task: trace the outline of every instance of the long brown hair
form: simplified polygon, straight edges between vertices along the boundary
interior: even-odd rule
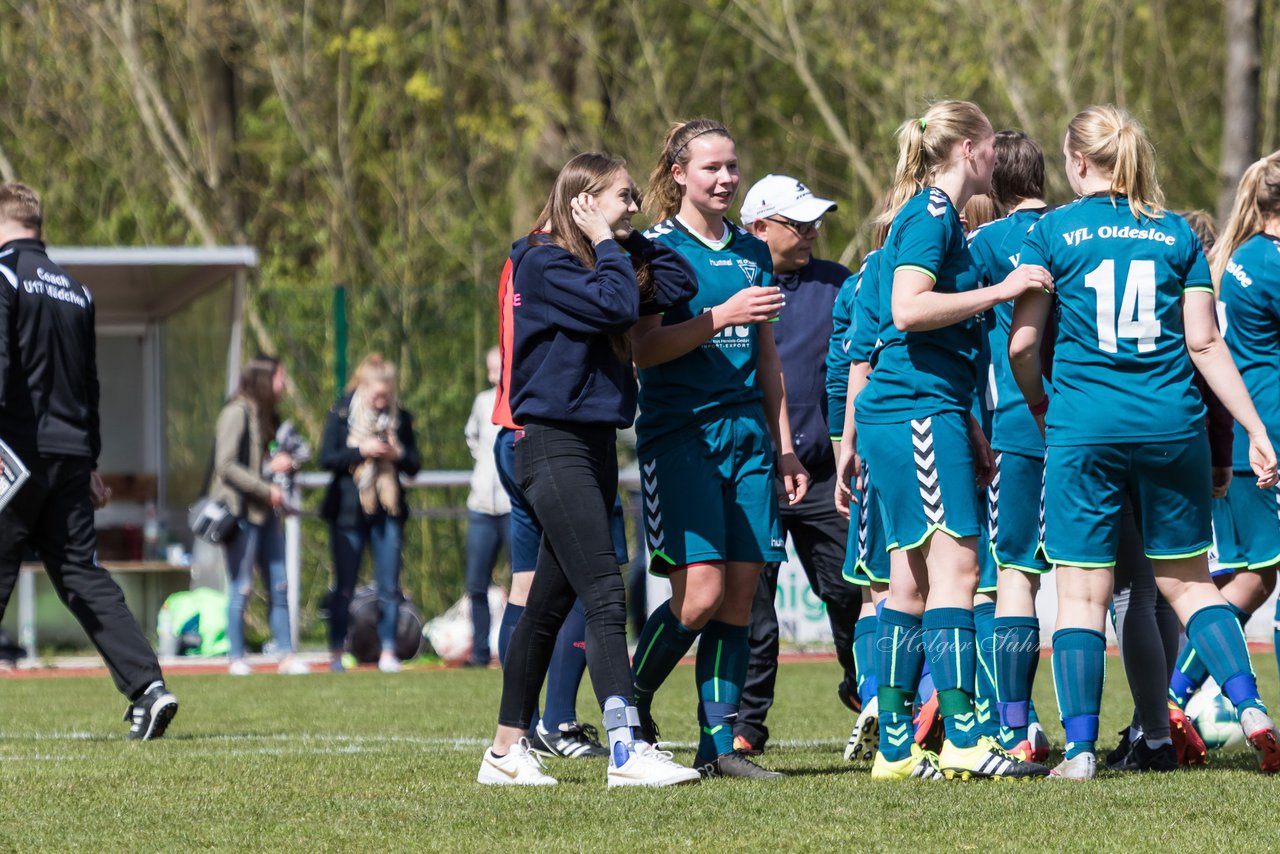
[[[1129,209],[1135,219],[1158,218],[1166,211],[1164,195],[1157,180],[1154,150],[1142,126],[1127,112],[1112,105],[1094,105],[1081,110],[1068,124],[1066,146],[1069,151],[1082,155],[1085,160],[1112,174],[1110,192],[1113,198],[1118,195],[1127,195]]]
[[[257,355],[243,369],[240,376],[236,396],[252,403],[257,413],[261,437],[264,445],[272,440],[280,424],[274,387],[274,377],[281,364],[279,360],[271,356]]]
[[[900,125],[897,132],[899,155],[886,207],[876,223],[888,225],[907,202],[924,187],[929,186],[950,161],[954,145],[965,139],[980,140],[990,131],[990,122],[978,106],[970,101],[945,100],[932,103],[922,117],[909,119]]]
[[[571,253],[589,269],[594,269],[596,262],[595,249],[574,220],[570,202],[580,194],[585,193],[596,196],[606,191],[618,172],[626,169],[626,160],[598,152],[588,152],[575,156],[566,163],[558,175],[545,205],[529,235],[530,243],[536,245],[549,241]],[[651,300],[655,295],[650,265],[633,256],[632,260],[642,300]]]
[[[1280,150],[1255,162],[1246,170],[1239,183],[1232,210],[1220,238],[1211,255],[1213,282],[1218,286],[1233,253],[1249,238],[1264,231],[1266,220],[1280,216]]]
[[[702,118],[684,122],[676,122],[669,127],[656,163],[650,175],[646,196],[646,209],[654,221],[661,221],[678,214],[685,190],[676,182],[672,172],[673,167],[678,165],[684,168],[691,158],[690,145],[696,138],[707,136],[719,136],[733,141],[733,137],[723,124],[715,120]]]

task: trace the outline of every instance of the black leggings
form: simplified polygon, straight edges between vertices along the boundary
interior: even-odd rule
[[[625,588],[612,541],[611,516],[617,490],[616,432],[611,426],[530,424],[515,445],[517,474],[534,515],[543,531],[535,573],[525,610],[513,633],[505,662],[499,725],[527,729],[544,682],[558,631],[578,598],[585,609],[587,666],[600,707],[609,696],[621,696],[630,703],[633,691],[625,629]]]

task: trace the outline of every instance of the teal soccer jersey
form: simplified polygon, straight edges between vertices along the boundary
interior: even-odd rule
[[[1044,215],[1029,231],[1020,254],[1020,263],[1045,266],[1054,278],[1058,327],[1052,373],[1054,394],[1047,415],[1047,444],[1055,446],[1176,441],[1203,433],[1204,406],[1193,382],[1193,369],[1184,344],[1182,297],[1185,290],[1212,290],[1211,276],[1199,241],[1184,219],[1169,212],[1156,219],[1134,219],[1125,197],[1087,196]]]
[[[706,420],[712,411],[762,400],[762,393],[757,382],[757,325],[729,326],[685,355],[662,364],[640,370],[639,413],[636,424],[639,449],[647,451],[668,440],[678,441],[681,431]],[[675,216],[653,226],[645,235],[680,252],[690,263],[696,273],[699,293],[689,302],[664,312],[663,326],[675,325],[712,309],[746,287],[773,285],[772,260],[767,245],[727,220],[725,242],[717,248],[694,234]]]
[[[842,434],[846,408],[849,370],[853,361],[865,361],[866,357],[857,360],[851,351],[857,329],[856,301],[870,260],[877,253],[874,249],[864,260],[857,272],[848,278],[842,286],[833,308],[833,331],[830,339],[826,361],[826,388],[828,403],[828,422],[830,435],[833,440],[838,440]]]
[[[974,289],[978,284],[957,210],[945,192],[927,187],[907,202],[894,219],[880,258],[877,285],[880,310],[878,329],[879,344],[872,356],[873,377],[856,402],[859,421],[881,424],[901,423],[946,412],[969,412],[973,407],[976,385],[976,360],[980,343],[980,322],[976,317],[935,331],[905,332],[895,327],[890,309],[894,277],[897,270],[917,270],[933,279],[935,293],[955,293]]]
[[[1247,240],[1232,254],[1219,286],[1225,321],[1224,337],[1256,408],[1273,440],[1280,436],[1280,239],[1263,234],[1257,234]],[[1250,471],[1248,436],[1237,423],[1233,448],[1233,468],[1238,471]]]
[[[880,250],[873,250],[864,261],[863,270],[855,295],[849,338],[848,356],[851,362],[870,362],[873,354],[879,344],[880,311],[879,288],[880,263],[882,254]]]
[[[987,326],[991,366],[988,394],[994,407],[991,442],[993,449],[1038,457],[1043,455],[1044,440],[1012,374],[1008,358],[1008,340],[1012,325],[1013,304],[1010,300],[994,307],[995,322]],[[1018,264],[1021,247],[1028,230],[1043,214],[1043,209],[1018,211],[980,227],[969,236],[969,248],[982,285],[989,286],[1002,282]]]

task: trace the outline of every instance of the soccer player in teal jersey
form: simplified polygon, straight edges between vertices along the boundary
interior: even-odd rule
[[[1033,415],[1047,432],[1045,553],[1057,570],[1058,628],[1052,641],[1055,685],[1067,741],[1066,756],[1053,775],[1084,780],[1096,775],[1096,745],[1106,650],[1104,633],[1124,494],[1131,496],[1160,590],[1186,627],[1189,638],[1233,705],[1264,772],[1280,770],[1279,736],[1260,699],[1240,623],[1209,577],[1211,482],[1203,403],[1193,383],[1192,363],[1246,432],[1250,466],[1261,489],[1276,484],[1276,457],[1269,438],[1217,329],[1211,276],[1199,242],[1184,219],[1166,211],[1155,175],[1154,154],[1140,126],[1124,110],[1094,105],[1070,121],[1064,144],[1068,180],[1081,199],[1046,214],[1032,227],[1021,249],[1020,264],[1047,267],[1056,282],[1054,297],[1030,291],[1017,298],[1009,347],[1014,374]],[[1052,403],[1045,393],[1041,377],[1040,342],[1051,308],[1057,314]]]
[[[1039,726],[1033,743],[1031,728],[1031,693],[1040,650],[1039,626],[1034,603],[1041,575],[1051,569],[1042,552],[1042,511],[1044,483],[1044,441],[1010,372],[1007,343],[1012,321],[1012,303],[1001,303],[993,309],[995,322],[987,326],[991,365],[988,394],[994,407],[991,440],[997,468],[988,491],[988,526],[991,551],[1000,570],[997,585],[993,644],[1002,746],[1016,755],[1042,763],[1048,756],[1048,740]],[[1018,254],[1027,230],[1044,213],[1044,160],[1041,146],[1021,131],[1002,131],[995,136],[996,163],[992,178],[992,195],[1004,216],[971,233],[968,246],[982,285],[1002,282],[1018,264]]]
[[[769,323],[782,307],[783,298],[773,283],[769,247],[725,218],[740,182],[735,144],[725,126],[708,119],[673,125],[650,180],[649,197],[658,221],[647,234],[683,255],[695,269],[700,293],[692,300],[660,317],[642,318],[630,335],[634,360],[640,371],[640,414],[636,426],[651,571],[669,576],[673,596],[654,610],[641,633],[633,663],[633,678],[645,731],[654,732],[649,709],[653,695],[700,634],[694,675],[698,684],[700,737],[696,765],[705,775],[769,779],[783,776],[759,767],[733,748],[733,727],[749,663],[748,621],[762,565],[786,558],[775,489],[775,458],[790,504],[798,503],[807,489],[808,476],[793,450],[779,359]]]
[[[973,606],[979,572],[977,541],[983,522],[975,483],[982,482],[992,464],[990,448],[972,413],[977,382],[974,366],[979,344],[977,315],[1029,288],[1052,287],[1045,270],[1022,267],[997,286],[978,288],[957,210],[974,194],[988,191],[994,162],[993,133],[989,121],[973,103],[944,100],[898,128],[899,160],[883,223],[892,223],[881,255],[878,281],[880,321],[871,379],[855,401],[854,437],[873,474],[891,557],[889,596],[877,623],[879,747],[872,769],[873,778],[948,777],[1023,777],[1047,775],[1047,768],[1012,757],[993,738],[978,735],[973,702],[976,656]],[[913,743],[911,728],[912,698],[927,651],[946,735],[939,756],[926,753]],[[845,446],[841,459],[851,466],[853,456]],[[840,473],[847,483],[851,468]]]
[[[1232,212],[1212,257],[1212,271],[1222,305],[1224,338],[1270,436],[1280,433],[1280,151],[1251,164],[1239,183]],[[1276,489],[1260,490],[1250,483],[1247,433],[1237,421],[1232,464],[1235,475],[1229,482],[1225,496],[1214,502],[1214,526],[1222,575],[1215,576],[1227,601],[1243,623],[1267,600],[1276,587],[1277,566],[1280,562],[1280,494]],[[1170,688],[1170,698],[1182,708],[1205,678],[1203,660],[1189,644],[1179,659]],[[1280,628],[1274,632],[1276,650],[1280,654]],[[1274,623],[1280,627],[1280,606]]]
[[[869,472],[857,451],[856,475],[850,483],[837,478],[836,508],[851,521],[843,575],[852,583],[867,588],[854,633],[854,653],[862,708],[847,741],[844,756],[847,761],[872,762],[878,743],[878,715],[875,641],[878,611],[888,593],[889,563],[879,513],[873,497]],[[833,429],[831,439],[839,462],[846,424],[853,422],[853,406],[848,406],[862,390],[870,376],[870,358],[876,344],[879,316],[877,292],[879,248],[867,254],[858,272],[844,286],[835,308],[836,327],[828,360],[828,420]],[[876,247],[882,244],[886,228],[877,228]],[[836,425],[840,425],[841,433],[833,432]]]

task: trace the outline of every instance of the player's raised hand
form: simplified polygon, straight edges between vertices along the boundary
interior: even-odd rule
[[[712,309],[717,328],[724,328],[728,326],[744,326],[771,320],[775,318],[785,303],[785,298],[778,287],[766,287],[752,286],[739,291],[723,303]]]
[[[1270,440],[1264,430],[1258,433],[1249,435],[1249,455],[1250,465],[1257,478],[1257,486],[1261,489],[1267,489],[1276,485],[1278,480],[1276,455]]]
[[[1002,290],[1006,300],[1011,300],[1029,291],[1042,291],[1046,293],[1052,293],[1054,288],[1054,279],[1048,270],[1041,266],[1028,264],[1016,267],[999,286]]]
[[[600,211],[594,196],[588,193],[582,193],[570,200],[571,213],[574,221],[590,241],[595,244],[613,237],[613,230],[604,216]]]

